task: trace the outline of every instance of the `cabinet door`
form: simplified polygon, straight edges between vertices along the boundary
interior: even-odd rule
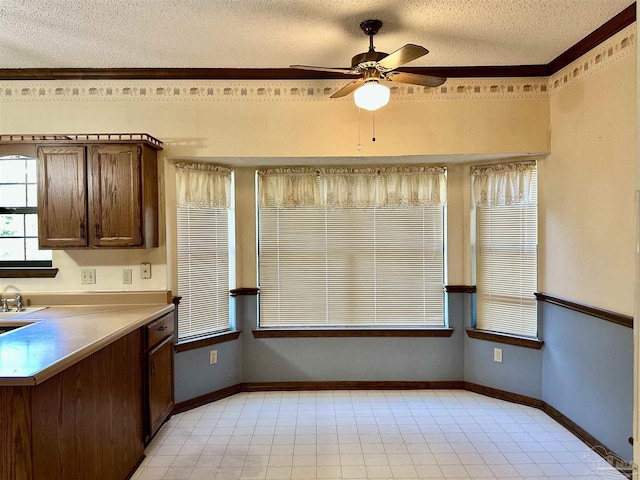
[[[116,247],[139,246],[143,244],[141,224],[141,147],[137,145],[97,145],[90,147],[89,178],[89,233],[91,244],[97,247]]]
[[[149,395],[149,417],[150,435],[152,438],[166,418],[170,415],[174,405],[173,382],[173,337],[169,336],[157,346],[150,351],[148,355]]]
[[[38,202],[39,244],[40,248],[52,248],[83,247],[88,246],[86,174],[85,147],[72,146],[43,146],[37,148],[38,164]]]

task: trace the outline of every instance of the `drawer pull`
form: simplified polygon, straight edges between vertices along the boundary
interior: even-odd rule
[[[168,326],[165,325],[160,327],[159,326],[158,330],[161,331],[167,330]]]

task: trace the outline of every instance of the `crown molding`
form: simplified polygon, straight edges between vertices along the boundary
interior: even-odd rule
[[[632,24],[636,21],[636,1],[628,7],[603,25],[551,61],[548,65],[548,75],[552,75],[572,63],[591,50]]]
[[[252,68],[28,68],[24,69],[0,69],[0,80],[137,80],[353,80],[355,76],[329,72],[320,72],[287,68],[268,68],[264,69]],[[548,76],[547,65],[516,65],[514,66],[404,67],[397,70],[403,72],[452,78],[468,78],[541,77]]]
[[[317,72],[287,68],[267,68],[263,69],[255,68],[29,68],[25,69],[0,69],[0,80],[307,80],[340,79],[346,80],[353,79],[353,76],[336,73]]]

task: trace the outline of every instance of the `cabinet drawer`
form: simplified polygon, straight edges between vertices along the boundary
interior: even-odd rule
[[[147,325],[147,344],[149,349],[153,348],[157,344],[165,338],[173,334],[174,330],[174,316],[172,312]]]

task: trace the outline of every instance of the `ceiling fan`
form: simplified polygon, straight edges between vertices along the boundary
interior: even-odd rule
[[[354,99],[357,106],[369,110],[375,110],[385,105],[389,101],[390,91],[388,87],[380,83],[381,80],[391,81],[429,87],[437,87],[445,82],[446,78],[395,71],[399,67],[425,55],[429,52],[425,47],[412,44],[406,44],[390,54],[382,52],[376,52],[373,43],[373,36],[378,32],[382,25],[382,21],[373,19],[363,21],[360,26],[364,33],[369,36],[369,50],[353,56],[350,69],[332,68],[301,65],[290,65],[291,68],[356,75],[361,76],[335,92],[330,98],[344,97],[354,91]]]

